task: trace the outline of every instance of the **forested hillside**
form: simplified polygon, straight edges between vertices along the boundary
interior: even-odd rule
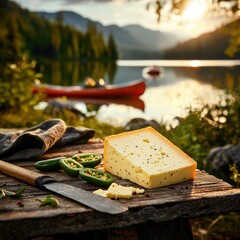
[[[64,24],[75,28],[82,32],[87,31],[87,27],[90,23],[95,25],[98,31],[101,32],[106,42],[111,33],[114,37],[115,43],[116,43],[120,59],[157,59],[161,58],[161,54],[162,50],[176,45],[180,40],[184,36],[173,33],[158,31],[149,29],[137,24],[128,25],[121,27],[115,24],[108,25],[104,25],[100,22],[84,17],[75,12],[71,11],[61,11],[62,16]],[[37,12],[35,13],[44,18],[55,22],[60,12]]]
[[[234,32],[240,28],[235,26],[240,26],[240,19],[221,27],[214,31],[209,33],[204,34],[194,39],[192,39],[182,43],[179,43],[176,47],[166,50],[163,55],[163,59],[228,59],[232,58],[239,59],[240,57],[240,53],[233,55],[227,53],[231,52],[231,48],[230,44],[233,39],[231,38],[234,34]]]
[[[38,59],[44,58],[47,59],[59,59],[64,60],[68,59],[75,60],[101,60],[116,59],[119,57],[113,37],[110,35],[106,44],[101,33],[97,31],[96,27],[93,25],[89,25],[86,33],[79,32],[79,31],[72,27],[62,25],[62,17],[60,13],[55,23],[48,21],[25,9],[23,9],[18,5],[8,0],[0,0],[0,12],[1,16],[0,27],[0,47],[1,55],[12,56],[16,57],[20,56],[24,53],[28,53],[32,57]]]

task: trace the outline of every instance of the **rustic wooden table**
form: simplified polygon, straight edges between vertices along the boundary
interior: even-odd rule
[[[114,235],[118,229],[125,229],[130,227],[136,229],[137,235],[133,234],[131,239],[188,239],[193,239],[190,226],[188,220],[196,217],[238,211],[240,210],[240,189],[234,189],[227,183],[202,171],[197,171],[195,180],[156,189],[146,189],[145,193],[137,195],[130,199],[113,200],[124,203],[129,207],[129,211],[118,215],[111,215],[100,213],[66,198],[48,192],[25,184],[3,174],[0,174],[0,187],[8,190],[15,191],[21,186],[26,186],[26,189],[20,199],[6,198],[0,200],[0,240],[11,239],[31,239],[49,236],[57,236],[57,239],[117,239],[117,234]],[[43,159],[61,156],[70,156],[77,153],[84,152],[82,153],[92,152],[103,153],[103,142],[99,139],[91,139],[89,143],[85,144],[56,148],[47,152],[42,158]],[[73,178],[60,171],[48,173],[59,181],[91,191],[98,188],[77,178]],[[40,207],[37,198],[43,198],[51,194],[61,202],[59,206],[55,208],[48,206],[44,206]],[[13,163],[31,170],[34,170],[33,163],[40,159],[33,159],[33,161],[15,162]],[[127,180],[117,179],[117,183],[124,185],[128,185],[137,186]],[[69,238],[62,238],[67,235]],[[128,237],[124,239],[130,239],[129,235]]]

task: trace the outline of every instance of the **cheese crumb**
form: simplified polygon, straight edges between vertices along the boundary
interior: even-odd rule
[[[117,199],[121,198],[125,199],[129,199],[132,198],[134,193],[138,194],[140,193],[144,193],[144,189],[137,188],[124,186],[114,183],[112,183],[108,189],[109,190],[105,190],[99,189],[93,192],[93,193],[101,196],[104,197],[112,198]]]

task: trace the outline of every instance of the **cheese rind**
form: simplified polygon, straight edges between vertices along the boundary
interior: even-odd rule
[[[192,179],[194,179],[196,170],[197,163],[181,150],[155,130],[151,127],[141,129],[114,135],[105,138],[104,143],[104,169],[109,172],[122,178],[127,179],[137,184],[146,188],[155,188],[181,182]]]

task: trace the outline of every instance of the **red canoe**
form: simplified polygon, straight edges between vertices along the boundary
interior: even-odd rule
[[[78,97],[101,98],[109,98],[134,97],[138,97],[142,95],[145,91],[146,87],[145,81],[143,80],[136,80],[138,81],[133,81],[128,83],[115,85],[107,85],[106,87],[102,88],[83,88],[79,86],[67,86],[51,85],[45,84],[33,85],[33,93],[37,93],[41,92],[44,93],[49,96],[55,96]]]

